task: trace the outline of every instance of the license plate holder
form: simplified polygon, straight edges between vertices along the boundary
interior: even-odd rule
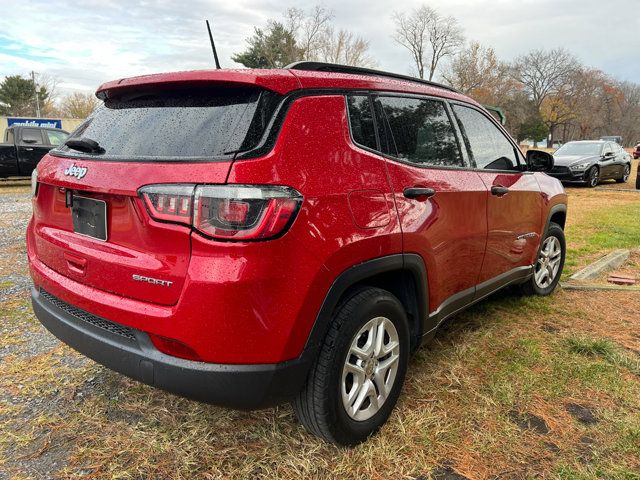
[[[79,234],[97,239],[101,241],[107,241],[107,206],[105,201],[76,195],[74,195],[71,210],[74,232]]]

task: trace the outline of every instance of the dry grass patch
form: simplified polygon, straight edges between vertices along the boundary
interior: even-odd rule
[[[305,433],[288,405],[257,412],[239,412],[191,402],[129,380],[90,361],[57,342],[41,328],[30,312],[26,290],[0,302],[0,382],[0,470],[10,478],[210,479],[299,478],[407,479],[458,474],[470,479],[558,478],[563,479],[639,479],[640,465],[640,379],[637,368],[640,357],[640,295],[623,292],[558,292],[547,298],[523,298],[511,292],[501,293],[447,322],[431,346],[419,350],[412,359],[404,391],[396,410],[378,435],[352,450],[333,447]],[[570,268],[575,268],[602,254],[613,244],[640,244],[639,195],[572,188],[567,232]]]

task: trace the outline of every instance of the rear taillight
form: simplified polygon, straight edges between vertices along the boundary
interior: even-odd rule
[[[139,192],[151,217],[157,220],[190,225],[205,236],[217,239],[241,241],[270,239],[283,234],[293,221],[302,201],[302,196],[293,188],[276,186],[226,185],[152,185],[141,188]]]
[[[152,217],[157,220],[186,224],[191,226],[194,185],[152,185],[139,189],[146,207]]]

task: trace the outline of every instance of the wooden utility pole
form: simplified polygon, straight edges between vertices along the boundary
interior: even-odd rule
[[[31,73],[32,82],[34,86],[34,90],[36,103],[36,112],[37,118],[40,118],[41,116],[39,101],[39,98],[37,86],[35,78],[35,73],[33,70]]]

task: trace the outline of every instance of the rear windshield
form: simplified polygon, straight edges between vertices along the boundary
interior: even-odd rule
[[[51,152],[66,156],[93,157],[104,159],[139,160],[201,160],[232,157],[234,153],[250,150],[257,146],[271,118],[279,99],[278,95],[261,89],[224,87],[226,88],[196,88],[135,93],[105,101],[68,139],[86,138],[97,142],[100,148],[98,153],[84,153],[64,145]]]

